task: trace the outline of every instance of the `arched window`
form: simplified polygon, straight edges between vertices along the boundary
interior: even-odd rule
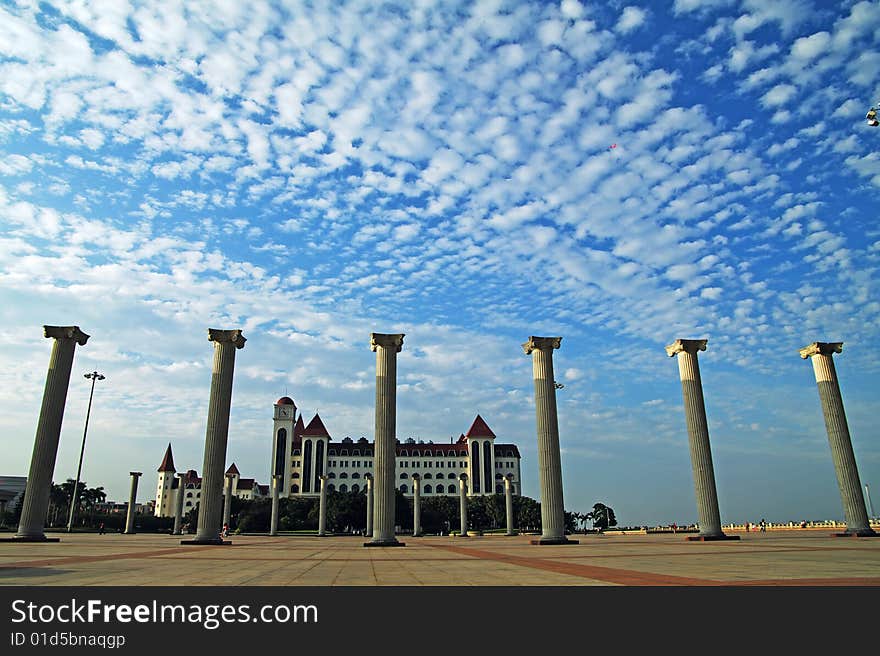
[[[274,471],[276,475],[283,474],[284,468],[285,452],[286,448],[287,432],[285,428],[281,428],[277,431],[275,455]]]
[[[400,479],[403,480],[404,480],[410,477],[405,473],[401,473],[400,475]]]
[[[339,476],[340,479],[346,479],[348,478],[348,474],[345,472],[341,472]]]
[[[405,450],[401,450],[399,454],[401,456],[408,456],[408,451],[404,449]]]
[[[305,440],[303,447],[304,454],[303,473],[303,492],[310,492],[311,488],[312,462],[312,440]]]
[[[356,449],[352,451],[352,455],[354,456],[358,456],[360,455],[360,451]]]
[[[496,484],[495,489],[495,493],[498,494],[502,494],[503,492],[503,486],[499,484]]]
[[[341,484],[339,488],[339,491],[342,492],[347,492],[348,490],[348,486],[345,484]]]
[[[356,493],[357,492],[361,489],[360,488],[358,484],[353,484],[351,488],[351,491]]]
[[[495,479],[503,479],[503,477],[501,473],[496,473],[495,475]]]
[[[293,472],[291,476],[291,478],[295,479],[299,479],[300,478],[300,474],[297,472]]]
[[[425,479],[432,479],[433,477],[431,473],[425,473],[424,476]]]
[[[486,489],[487,494],[491,488],[492,474],[492,455],[490,441],[483,442],[483,479]]]
[[[425,485],[424,488],[424,492],[427,494],[431,494],[432,492],[432,486],[430,485]]]
[[[333,479],[337,478],[336,477],[336,475],[334,472],[330,472],[328,475],[328,478]]]
[[[400,484],[400,491],[405,494],[408,493],[408,488],[406,484],[402,484],[401,486]]]
[[[479,444],[476,443],[471,455],[471,470],[472,474],[470,483],[472,487],[472,491],[475,493],[480,493],[480,453]]]
[[[299,485],[295,484],[292,484],[291,487],[291,493],[299,493]]]
[[[439,494],[443,494],[445,490],[444,491],[444,487],[442,484],[438,484],[436,487],[436,493]]]
[[[324,462],[325,444],[323,440],[318,440],[316,444],[315,472],[314,477],[314,486],[315,490],[318,490],[320,486],[320,479],[324,472],[323,470]]]
[[[332,483],[328,483],[330,484],[327,484],[326,488],[328,492],[333,492],[335,489],[335,485]]]
[[[453,480],[457,478],[457,476],[453,473],[449,473],[447,476],[447,478]]]
[[[351,478],[355,479],[359,479],[360,478],[360,474],[358,472],[354,472],[351,476]]]

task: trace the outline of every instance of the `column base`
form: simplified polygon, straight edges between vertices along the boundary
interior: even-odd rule
[[[424,534],[420,532],[416,533],[414,533],[416,532],[412,533],[412,537],[423,537]]]
[[[742,538],[739,536],[735,536],[722,534],[720,535],[705,535],[689,536],[685,538],[685,541],[695,541],[699,542],[712,541],[739,540]]]
[[[561,538],[542,538],[535,540],[530,540],[530,544],[535,545],[554,545],[575,544],[579,544],[579,540],[573,540],[563,537]]]
[[[37,542],[41,543],[50,542],[54,543],[62,540],[59,538],[51,538],[43,536],[20,536],[22,537],[16,536],[8,538],[0,538],[0,542]]]
[[[405,543],[395,540],[390,541],[374,541],[362,543],[364,547],[404,547]]]
[[[870,529],[863,529],[850,532],[836,533],[831,534],[832,537],[880,537],[878,533],[869,528]]]
[[[505,533],[505,536],[516,536],[520,534],[516,531],[512,531],[514,532],[509,532]]]
[[[219,538],[215,539],[200,539],[182,540],[179,542],[183,545],[232,545],[232,541],[225,541]]]

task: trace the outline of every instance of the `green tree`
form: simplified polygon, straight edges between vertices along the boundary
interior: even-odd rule
[[[593,507],[593,511],[585,515],[592,521],[594,528],[598,528],[600,531],[617,525],[617,521],[613,509],[602,503],[596,503]]]

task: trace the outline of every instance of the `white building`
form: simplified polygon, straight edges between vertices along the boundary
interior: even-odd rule
[[[177,503],[177,495],[180,491],[179,486],[180,479],[176,475],[170,442],[158,471],[158,479],[154,515],[161,517],[174,517]],[[225,474],[232,476],[232,492],[234,496],[244,499],[254,499],[269,495],[269,485],[259,485],[253,478],[242,478],[236,466],[233,462]],[[188,470],[183,478],[183,485],[184,502],[183,510],[185,514],[194,508],[200,500],[202,479],[197,474],[196,470]],[[223,495],[226,491],[226,486],[224,481]]]
[[[412,476],[417,473],[421,479],[421,496],[458,494],[458,477],[463,473],[468,475],[470,496],[504,493],[503,478],[510,476],[514,494],[521,494],[520,454],[515,444],[497,443],[495,434],[478,413],[468,432],[448,444],[410,439],[397,443],[395,478],[401,491],[407,495],[412,495]],[[317,413],[306,426],[292,399],[285,395],[274,404],[274,444],[271,466],[272,473],[283,475],[283,497],[319,495],[321,474],[328,475],[328,490],[357,491],[364,489],[364,475],[373,473],[373,443],[361,438],[357,440],[347,437],[338,442],[333,441]]]

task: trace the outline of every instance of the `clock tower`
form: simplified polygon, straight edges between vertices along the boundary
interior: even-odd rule
[[[285,497],[289,496],[291,476],[291,457],[297,408],[294,402],[290,397],[284,396],[274,403],[273,441],[270,477],[277,474],[283,475],[282,485],[278,496]]]

